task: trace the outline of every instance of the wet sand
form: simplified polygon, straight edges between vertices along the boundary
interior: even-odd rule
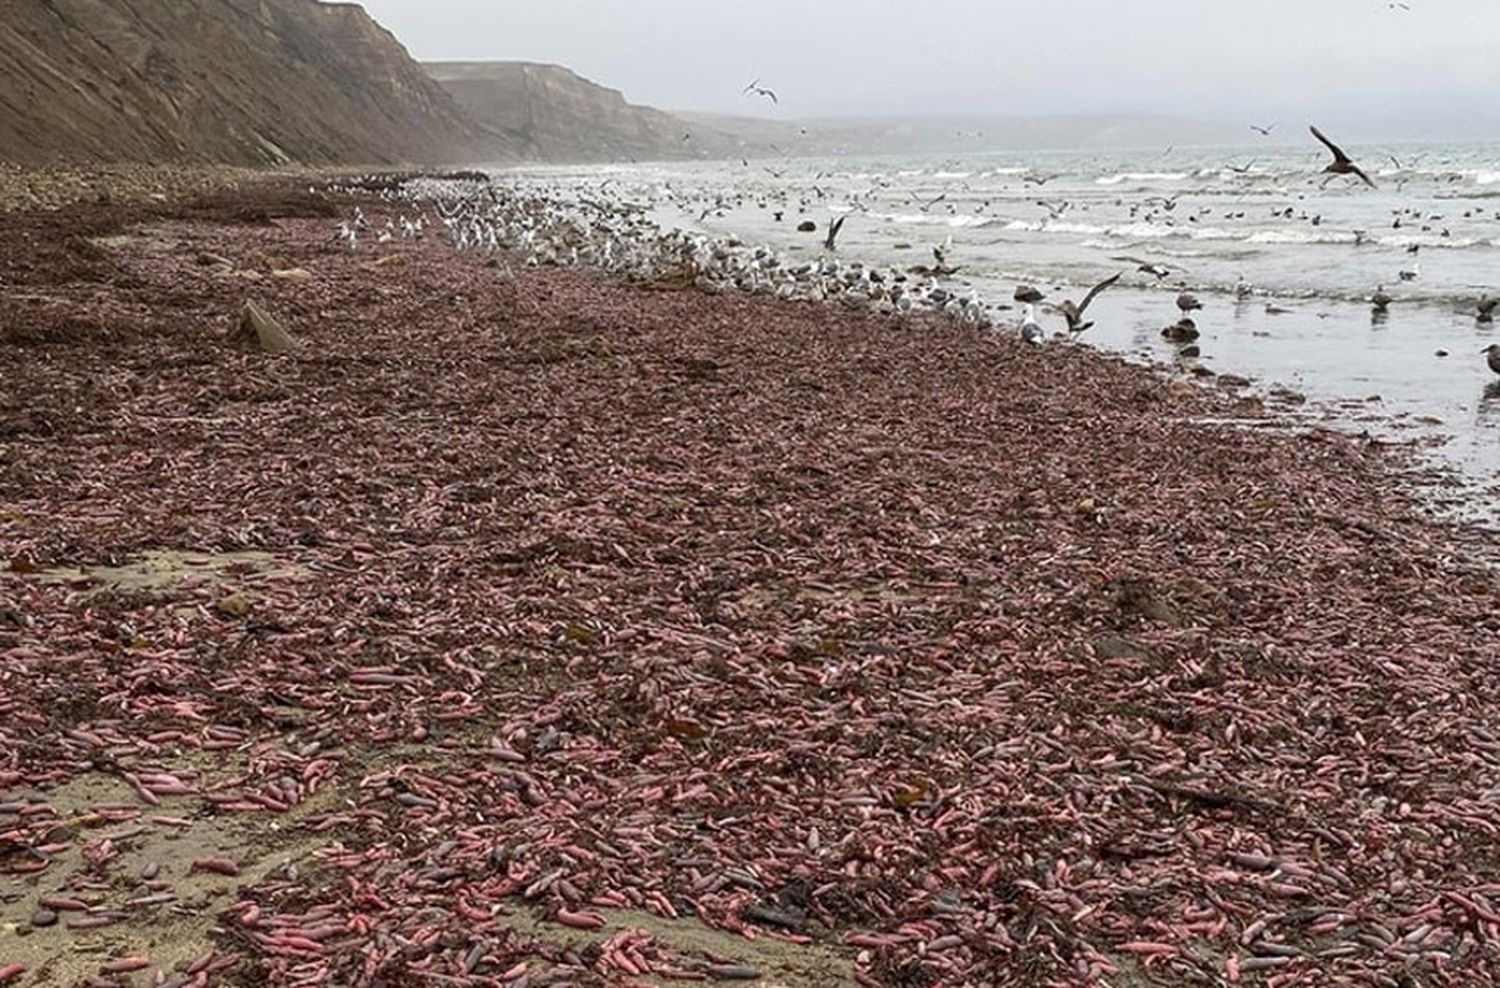
[[[1318,430],[1272,431],[1259,403],[1067,346],[1033,349],[939,321],[899,322],[819,307],[619,286],[579,272],[527,271],[512,278],[429,237],[347,253],[328,237],[355,200],[306,194],[305,183],[180,204],[90,206],[8,217],[0,233],[0,864],[0,966],[24,964],[16,985],[69,984],[132,957],[195,983],[625,984],[756,974],[763,985],[1097,984],[1493,982],[1500,972],[1496,820],[1500,749],[1491,537],[1429,522],[1397,489],[1387,448]],[[257,298],[301,343],[276,357],[231,345],[227,331],[245,298]],[[99,929],[27,928],[43,895],[81,900],[80,918],[125,916]]]

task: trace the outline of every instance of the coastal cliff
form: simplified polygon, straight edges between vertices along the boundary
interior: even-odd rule
[[[424,68],[486,132],[494,147],[528,160],[589,162],[676,158],[728,157],[740,153],[740,140],[715,127],[693,122],[663,111],[629,103],[621,92],[597,84],[561,66],[516,61],[424,63]]]
[[[445,90],[423,72],[398,41],[355,4],[291,0],[136,0],[129,4],[92,0],[7,0],[0,24],[0,160],[29,165],[102,161],[207,162],[238,164],[374,164],[444,162],[470,157],[478,147],[476,131]]]

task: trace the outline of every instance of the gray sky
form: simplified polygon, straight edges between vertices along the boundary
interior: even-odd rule
[[[559,63],[625,93],[631,101],[672,109],[694,109],[787,117],[940,113],[995,115],[1131,111],[1290,124],[1316,119],[1346,135],[1380,137],[1421,132],[1424,118],[1438,114],[1463,131],[1466,118],[1500,118],[1500,0],[1406,0],[1413,10],[1390,9],[1383,0],[773,0],[365,0],[364,6],[422,59],[520,59]],[[779,92],[780,107],[739,92],[755,76]],[[1500,137],[1474,122],[1475,139]]]

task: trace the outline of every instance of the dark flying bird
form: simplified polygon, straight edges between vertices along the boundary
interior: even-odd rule
[[[1310,126],[1310,130],[1313,136],[1328,148],[1333,156],[1333,160],[1323,171],[1328,174],[1355,175],[1371,188],[1377,187],[1373,181],[1349,158],[1347,154],[1322,133],[1316,126]]]
[[[759,85],[761,79],[757,78],[743,90],[743,95],[758,95],[768,98],[774,103],[779,104],[779,100],[775,92],[768,88]]]
[[[1172,269],[1166,265],[1126,255],[1124,256],[1111,256],[1111,260],[1136,264],[1138,272],[1149,274],[1160,280],[1168,276]]]
[[[1269,136],[1278,124],[1274,121],[1272,124],[1264,127],[1255,124],[1250,125],[1250,129],[1259,133],[1263,136]]]
[[[831,221],[824,244],[825,249],[829,251],[836,251],[836,239],[848,215],[843,215],[837,217]]]
[[[1070,300],[1064,300],[1058,308],[1065,319],[1070,333],[1080,333],[1090,328],[1095,323],[1082,321],[1082,317],[1085,311],[1096,296],[1119,281],[1122,275],[1118,273],[1093,287],[1084,297],[1081,303],[1076,305]]]

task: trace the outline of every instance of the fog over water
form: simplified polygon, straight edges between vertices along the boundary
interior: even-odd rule
[[[561,63],[640,102],[666,108],[798,117],[931,114],[992,115],[1112,112],[1152,112],[1249,123],[1322,121],[1353,139],[1489,137],[1500,117],[1500,73],[1494,69],[1493,44],[1500,35],[1500,5],[1490,0],[1407,0],[1410,11],[1381,0],[1262,0],[1255,2],[1156,0],[1055,0],[1044,4],[959,0],[918,4],[885,0],[763,0],[706,4],[698,0],[554,0],[541,4],[501,4],[488,0],[371,0],[363,5],[422,59],[517,59]],[[780,104],[743,95],[742,87],[756,77],[779,94]]]

